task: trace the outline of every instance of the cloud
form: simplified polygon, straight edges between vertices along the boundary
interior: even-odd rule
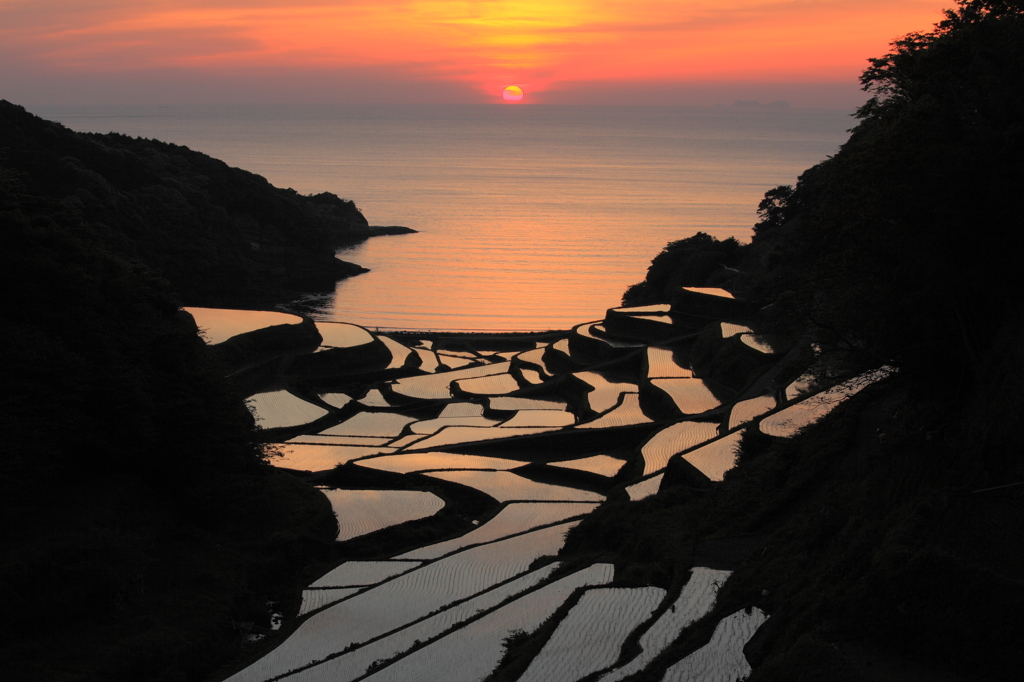
[[[236,71],[291,72],[299,83],[305,73],[373,73],[385,82],[461,83],[480,97],[490,97],[509,83],[531,83],[531,94],[550,92],[572,82],[653,84],[723,80],[733,82],[855,82],[868,57],[883,54],[890,40],[908,31],[926,29],[939,16],[933,0],[689,0],[481,0],[472,3],[437,0],[91,0],[0,0],[0,50],[8,61],[0,67],[0,86],[15,62],[42,81],[72,74],[84,79],[141,78],[154,69],[215,75]],[[381,96],[372,79],[363,80],[367,95]]]

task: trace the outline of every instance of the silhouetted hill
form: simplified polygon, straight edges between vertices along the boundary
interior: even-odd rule
[[[1019,203],[1024,176],[1024,2],[997,0],[963,0],[933,31],[901,37],[890,54],[873,60],[861,80],[872,97],[857,113],[860,122],[837,154],[803,173],[795,187],[781,186],[766,193],[752,244],[741,245],[700,235],[672,243],[653,261],[645,281],[627,290],[625,303],[668,302],[678,286],[720,286],[762,306],[750,323],[757,332],[778,334],[819,357],[819,376],[839,367],[850,374],[887,365],[899,369],[893,380],[863,393],[798,437],[776,440],[751,432],[743,441],[739,465],[720,486],[703,492],[679,484],[648,506],[603,507],[580,525],[574,550],[616,553],[619,562],[648,570],[698,561],[705,548],[735,537],[758,549],[730,562],[736,572],[718,595],[724,611],[756,604],[772,616],[747,648],[754,680],[1011,679],[1019,667],[1022,628],[1015,614],[1024,604],[1024,496],[1024,454],[1018,416],[1024,409],[1024,312],[1016,275],[1024,243]],[[703,643],[698,636],[676,644],[677,657]],[[635,678],[658,680],[658,668]]]
[[[370,226],[353,203],[329,193],[307,196],[275,187],[261,177],[182,146],[122,135],[77,133],[57,123],[46,121],[9,102],[0,101],[0,164],[18,173],[27,193],[56,200],[66,209],[78,212],[104,246],[128,258],[143,262],[168,280],[185,304],[216,306],[268,305],[308,290],[330,290],[338,279],[366,271],[362,267],[336,259],[336,250],[382,232]]]
[[[332,197],[296,198],[204,156],[157,143],[110,136],[81,136],[3,103],[0,132],[0,352],[5,360],[0,374],[0,584],[8,611],[0,643],[5,678],[17,680],[121,680],[196,679],[223,660],[240,639],[240,623],[268,624],[267,598],[311,558],[331,549],[336,526],[329,503],[315,490],[265,466],[250,413],[225,379],[167,282],[138,260],[151,261],[197,301],[218,301],[248,293],[223,273],[254,277],[277,261],[251,259],[239,246],[251,231],[229,228],[261,204],[276,221],[253,222],[279,243],[282,264],[306,252],[316,262],[315,244],[327,260],[343,217],[361,218],[352,206]],[[297,279],[284,276],[257,292],[276,296]],[[298,217],[322,205],[323,220],[302,226]],[[185,171],[183,167],[209,167],[209,175]],[[319,268],[328,283],[333,265]],[[220,294],[202,297],[203,285]]]

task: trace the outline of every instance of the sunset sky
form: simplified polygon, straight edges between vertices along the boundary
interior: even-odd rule
[[[710,103],[717,98],[788,99],[796,105],[845,105],[862,99],[856,80],[868,57],[884,54],[890,41],[908,32],[928,30],[952,0],[489,0],[456,2],[423,0],[0,0],[0,97],[21,103],[168,102],[500,102],[503,88],[518,84],[527,93],[521,103]]]

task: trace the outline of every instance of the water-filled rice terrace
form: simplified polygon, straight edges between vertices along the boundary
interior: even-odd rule
[[[744,433],[784,439],[817,420],[843,400],[889,373],[886,368],[820,389],[804,367],[783,363],[794,351],[759,338],[741,303],[722,290],[689,288],[676,303],[609,310],[606,318],[562,332],[502,335],[389,332],[387,336],[354,325],[317,323],[323,342],[241,370],[249,406],[266,441],[277,450],[270,463],[320,485],[338,519],[338,560],[309,580],[281,629],[227,679],[258,682],[274,680],[485,680],[501,665],[509,642],[534,631],[545,633],[515,670],[519,680],[621,680],[657,665],[661,679],[739,679],[751,672],[742,648],[768,616],[755,609],[722,616],[704,646],[666,661],[672,643],[713,609],[716,592],[730,572],[694,565],[687,579],[671,588],[635,584],[597,556],[585,565],[560,557],[568,531],[604,504],[644,505],[656,500],[670,480],[701,486],[718,485],[736,466]],[[297,316],[235,311],[197,310],[211,347],[271,324],[300,328]],[[696,340],[746,363],[742,381],[692,362]]]

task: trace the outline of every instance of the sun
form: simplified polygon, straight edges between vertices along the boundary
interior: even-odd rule
[[[505,101],[512,102],[518,102],[522,100],[524,96],[524,92],[521,87],[514,85],[509,85],[502,91],[502,96]]]

